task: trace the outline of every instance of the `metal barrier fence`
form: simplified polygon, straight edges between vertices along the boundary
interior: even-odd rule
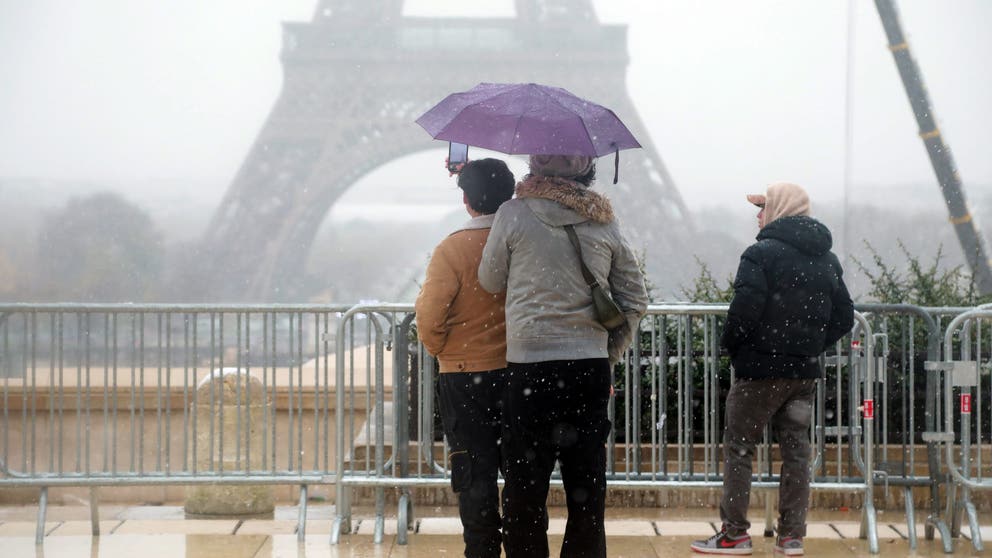
[[[628,353],[615,381],[617,391],[610,404],[614,430],[609,439],[608,483],[612,488],[706,490],[722,487],[720,444],[723,394],[729,386],[727,358],[721,356],[718,346],[721,317],[726,313],[726,305],[652,305],[641,325],[639,339]],[[380,540],[383,527],[384,487],[399,489],[398,542],[403,545],[412,516],[409,493],[411,487],[442,487],[449,482],[446,452],[433,417],[434,363],[416,342],[408,342],[411,306],[398,305],[357,306],[346,313],[338,334],[339,352],[347,338],[343,331],[349,319],[365,314],[376,325],[375,367],[378,383],[385,378],[384,345],[395,342],[392,360],[393,377],[392,436],[385,433],[383,413],[375,416],[376,422],[364,438],[340,430],[337,472],[337,511],[331,542],[351,531],[350,493],[354,487],[373,487],[377,493],[375,540]],[[847,339],[823,363],[834,370],[832,385],[821,379],[812,431],[818,475],[813,479],[812,490],[863,493],[863,532],[873,553],[878,547],[873,498],[876,460],[875,419],[870,407],[862,418],[860,411],[865,401],[874,402],[876,337],[867,318],[859,313],[854,345]],[[756,490],[777,490],[779,476],[772,474],[768,435],[759,455],[758,475],[753,486]],[[374,443],[376,459],[360,464],[345,458],[358,452],[357,442]],[[347,412],[347,390],[337,392],[338,425],[342,424]],[[404,411],[413,415],[416,431],[406,438]],[[339,359],[337,385],[346,385],[347,366]],[[905,471],[906,481],[929,487],[932,477],[915,478]],[[830,414],[825,404],[827,391],[839,412]],[[827,440],[835,440],[836,460],[827,455]],[[771,528],[771,514],[766,512],[766,530]],[[392,443],[393,455],[386,457],[386,445]],[[560,479],[554,478],[552,486],[560,486]]]
[[[935,380],[940,380],[944,430],[940,433],[939,440],[944,445],[947,469],[950,477],[946,497],[946,515],[951,520],[951,536],[958,536],[961,530],[962,514],[967,517],[972,545],[976,551],[983,551],[982,535],[979,527],[976,507],[971,499],[971,490],[992,490],[992,481],[982,464],[992,462],[992,429],[989,425],[988,408],[983,409],[983,389],[987,390],[984,401],[992,395],[992,381],[988,381],[992,340],[991,331],[992,309],[981,307],[958,315],[948,324],[944,337],[944,358],[942,362],[928,362],[928,368]],[[959,454],[960,462],[955,457],[955,453]]]
[[[37,540],[42,540],[49,487],[90,486],[92,534],[99,534],[97,491],[98,486],[161,485],[250,485],[287,484],[300,486],[299,538],[303,540],[308,484],[324,483],[334,472],[330,444],[335,428],[327,403],[334,388],[329,359],[340,314],[349,307],[272,305],[0,305],[0,366],[3,425],[0,432],[0,487],[40,487]]]
[[[3,422],[0,437],[0,487],[39,487],[39,541],[43,531],[48,486],[91,486],[93,533],[98,533],[96,487],[138,485],[280,484],[300,486],[299,538],[303,539],[308,485],[336,485],[336,512],[332,543],[351,530],[351,493],[355,487],[370,487],[376,501],[375,541],[383,540],[386,489],[398,490],[398,543],[403,544],[413,519],[411,487],[442,487],[449,482],[445,448],[435,417],[435,366],[414,337],[412,304],[343,306],[297,305],[13,305],[0,305],[0,376],[2,380]],[[950,390],[939,385],[944,364],[932,364],[926,373],[923,362],[941,363],[941,322],[963,309],[926,309],[901,305],[861,305],[853,334],[824,355],[811,430],[813,442],[813,490],[861,493],[864,499],[862,533],[874,553],[878,548],[873,499],[876,482],[904,489],[910,545],[916,544],[912,487],[930,488],[927,539],[938,529],[946,550],[959,529],[955,509],[974,510],[966,491],[992,482],[981,478],[982,443],[989,444],[979,416],[975,447],[964,437],[964,469],[954,469]],[[615,427],[609,439],[608,480],[612,488],[707,490],[721,487],[723,396],[729,387],[730,368],[718,345],[726,305],[670,304],[650,306],[636,342],[617,371],[610,413]],[[757,455],[755,490],[777,489],[768,433]],[[963,492],[960,499],[949,486],[946,510],[939,509],[944,460]],[[916,445],[926,442],[926,463],[917,463]],[[982,358],[981,327],[976,321],[976,356]],[[971,462],[978,461],[978,481],[969,478]],[[766,506],[766,529],[771,529],[771,499]],[[948,335],[966,321],[952,320]],[[233,421],[233,434],[219,427]]]
[[[953,309],[926,309],[909,305],[860,304],[856,307],[872,322],[879,343],[876,348],[878,392],[880,396],[873,406],[880,419],[875,424],[877,467],[874,474],[884,482],[886,494],[890,485],[902,488],[905,508],[907,536],[911,550],[917,547],[913,487],[929,487],[929,511],[925,524],[925,538],[931,540],[936,529],[941,535],[941,541],[946,552],[952,551],[949,529],[941,513],[939,494],[942,479],[940,449],[934,434],[939,424],[940,403],[935,379],[924,371],[926,362],[940,357],[942,331],[939,326],[939,320],[955,313]],[[916,447],[922,441],[926,449],[925,474],[917,464]]]

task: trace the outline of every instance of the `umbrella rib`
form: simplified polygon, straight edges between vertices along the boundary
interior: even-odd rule
[[[588,128],[584,119],[579,116],[579,120],[583,127],[586,132],[586,136],[592,149],[593,154],[593,158],[600,157],[595,145],[592,140],[592,135]]]
[[[519,116],[518,115],[513,134],[513,138],[510,145],[510,150],[511,154],[515,151],[516,147],[517,139],[517,133],[524,117],[532,109],[529,109]],[[541,93],[546,95],[546,92],[540,91]]]
[[[576,115],[585,130],[595,158],[600,156],[596,147],[592,142],[592,136],[586,124],[584,119],[576,114]],[[543,90],[539,90],[541,94],[547,97],[565,111],[571,112],[575,115],[575,111],[565,106],[554,97]],[[598,104],[585,101],[586,102],[601,108],[605,108]]]

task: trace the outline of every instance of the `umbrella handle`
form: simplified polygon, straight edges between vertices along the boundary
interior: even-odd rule
[[[615,172],[613,181],[613,185],[618,183],[619,167],[619,148],[615,152]]]

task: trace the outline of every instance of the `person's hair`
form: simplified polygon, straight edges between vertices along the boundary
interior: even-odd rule
[[[596,176],[596,164],[594,163],[591,167],[589,171],[582,175],[574,177],[570,179],[574,181],[582,184],[587,187],[591,186],[595,180]]]
[[[463,190],[470,206],[473,210],[483,214],[494,214],[503,203],[512,198],[514,192],[515,180],[512,173],[503,161],[491,158],[469,161],[462,169],[457,180],[458,187]]]

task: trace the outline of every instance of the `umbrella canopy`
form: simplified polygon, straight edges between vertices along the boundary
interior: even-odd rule
[[[451,94],[415,121],[436,139],[451,141],[511,154],[583,155],[597,157],[624,149],[641,147],[620,119],[609,109],[578,97],[564,89],[531,83],[523,84],[482,83],[467,91]]]

